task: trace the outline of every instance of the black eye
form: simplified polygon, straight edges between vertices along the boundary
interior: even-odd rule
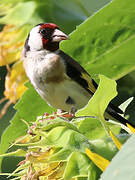
[[[38,32],[46,39],[52,40],[51,39],[53,38],[51,36],[53,32],[53,30],[49,28],[45,28],[43,29],[42,29]]]
[[[42,29],[41,28],[40,33],[44,35],[47,34],[48,30],[49,29]]]

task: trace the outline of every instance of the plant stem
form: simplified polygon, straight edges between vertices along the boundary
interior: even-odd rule
[[[105,130],[107,135],[110,137],[110,130],[107,124],[106,123],[106,122],[103,116],[99,116],[99,121],[100,119],[101,123],[103,126]]]

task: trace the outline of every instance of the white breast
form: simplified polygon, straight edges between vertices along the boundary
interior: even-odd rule
[[[69,112],[74,105],[75,110],[76,109],[79,109],[84,107],[88,102],[90,98],[90,96],[88,92],[78,84],[74,81],[72,81],[65,73],[65,79],[62,81],[58,83],[56,82],[44,83],[44,78],[48,72],[47,69],[48,65],[47,61],[55,55],[57,54],[53,53],[49,53],[51,54],[47,55],[42,54],[40,58],[34,58],[38,56],[37,55],[31,54],[29,56],[29,60],[24,60],[24,65],[27,75],[32,83],[36,90],[42,98],[46,100],[48,103],[49,104],[57,109],[61,109]],[[74,104],[67,104],[66,101],[68,98],[69,97],[76,103]],[[57,69],[54,71],[57,72]],[[46,60],[46,64],[45,62]]]

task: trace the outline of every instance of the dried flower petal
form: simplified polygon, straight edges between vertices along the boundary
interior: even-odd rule
[[[20,98],[26,89],[26,86],[25,88],[24,84],[27,80],[27,78],[24,71],[22,64],[22,63],[20,60],[18,63],[14,64],[12,68],[10,73],[7,74],[5,84],[5,88],[4,95],[5,95],[7,99],[9,99],[14,103]]]
[[[21,47],[22,49],[24,42],[24,40],[25,36],[24,38],[19,40],[20,35],[23,33],[24,28],[15,28],[15,26],[13,25],[6,25],[3,29],[1,33],[0,31],[0,66],[1,66],[12,63],[20,59]]]

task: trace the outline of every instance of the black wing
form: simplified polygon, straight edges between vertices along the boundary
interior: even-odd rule
[[[64,63],[66,66],[66,73],[71,79],[75,81],[79,84],[91,94],[94,94],[95,91],[98,86],[96,83],[90,76],[87,72],[79,63],[69,56],[62,51],[60,49],[59,54],[62,58],[63,61],[64,59]],[[92,81],[92,83],[88,83],[88,80],[87,79],[89,79],[89,81]],[[92,86],[90,89],[90,85]],[[87,78],[86,80],[85,75]],[[90,90],[93,89],[93,91]],[[85,76],[83,76],[84,74]]]

